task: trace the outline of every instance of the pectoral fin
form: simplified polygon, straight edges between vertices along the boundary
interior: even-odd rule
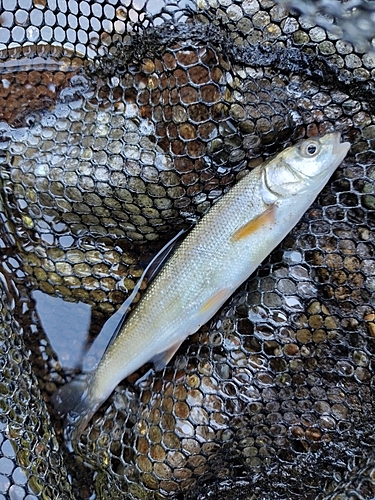
[[[231,237],[232,241],[239,241],[247,237],[256,231],[264,225],[268,223],[274,223],[275,219],[276,207],[277,207],[276,203],[273,203],[263,212],[254,218],[249,221],[238,229]]]
[[[150,360],[154,365],[154,367],[155,371],[159,371],[163,370],[168,363],[173,357],[179,348],[182,343],[185,339],[182,339],[177,342],[171,346],[165,351],[161,352],[157,354]]]

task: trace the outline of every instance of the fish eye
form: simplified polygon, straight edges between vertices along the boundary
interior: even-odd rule
[[[311,157],[315,156],[319,153],[320,149],[320,145],[316,142],[315,141],[313,142],[309,142],[302,145],[301,150],[302,155],[309,157]]]

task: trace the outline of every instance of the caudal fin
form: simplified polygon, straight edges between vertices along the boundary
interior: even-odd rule
[[[66,415],[64,426],[64,436],[68,444],[78,441],[80,436],[86,427],[88,423],[96,411],[100,404],[94,401],[89,390],[88,375],[80,375],[70,382],[58,389],[51,399],[53,405],[55,410],[58,415]]]

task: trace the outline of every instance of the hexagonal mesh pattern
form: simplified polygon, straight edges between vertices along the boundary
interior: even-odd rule
[[[199,217],[248,170],[296,139],[338,129],[352,145],[350,154],[296,228],[213,319],[185,343],[163,373],[152,373],[137,383],[138,373],[122,383],[94,418],[74,450],[80,462],[94,467],[96,498],[273,499],[320,499],[375,498],[373,389],[375,318],[375,187],[374,59],[366,47],[355,47],[311,13],[312,3],[304,4],[309,17],[288,13],[285,7],[268,0],[173,2],[136,0],[127,2],[5,2],[0,17],[0,144],[3,248],[2,352],[1,359],[2,453],[0,460],[0,496],[71,498],[62,462],[66,460],[76,498],[91,498],[93,481],[59,447],[27,355],[32,350],[31,361],[46,399],[64,379],[38,323],[28,294],[35,289],[90,304],[99,324],[120,306],[133,287],[144,266],[167,239]],[[333,2],[336,6],[337,26],[346,19],[345,7]]]
[[[64,463],[45,403],[41,395],[37,380],[31,368],[28,350],[26,348],[21,334],[23,329],[14,319],[15,308],[12,304],[6,283],[1,286],[1,303],[0,342],[1,350],[0,367],[0,406],[1,410],[0,423],[0,499],[22,499],[33,500],[39,498],[60,498],[66,500],[73,498]]]

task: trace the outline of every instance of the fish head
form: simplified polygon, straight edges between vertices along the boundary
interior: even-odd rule
[[[295,155],[292,154],[287,160],[290,168],[301,176],[314,179],[318,177],[329,175],[329,177],[344,159],[350,147],[350,143],[346,142],[341,142],[341,134],[338,132],[333,132],[320,137],[310,138],[302,141],[296,145]]]
[[[278,161],[274,164],[270,163],[265,174],[267,185],[271,192],[278,196],[290,196],[313,190],[320,191],[325,184],[336,169],[344,159],[350,147],[349,142],[341,142],[341,134],[337,132],[333,132],[320,137],[315,137],[303,140],[293,146],[286,149],[277,157]]]

